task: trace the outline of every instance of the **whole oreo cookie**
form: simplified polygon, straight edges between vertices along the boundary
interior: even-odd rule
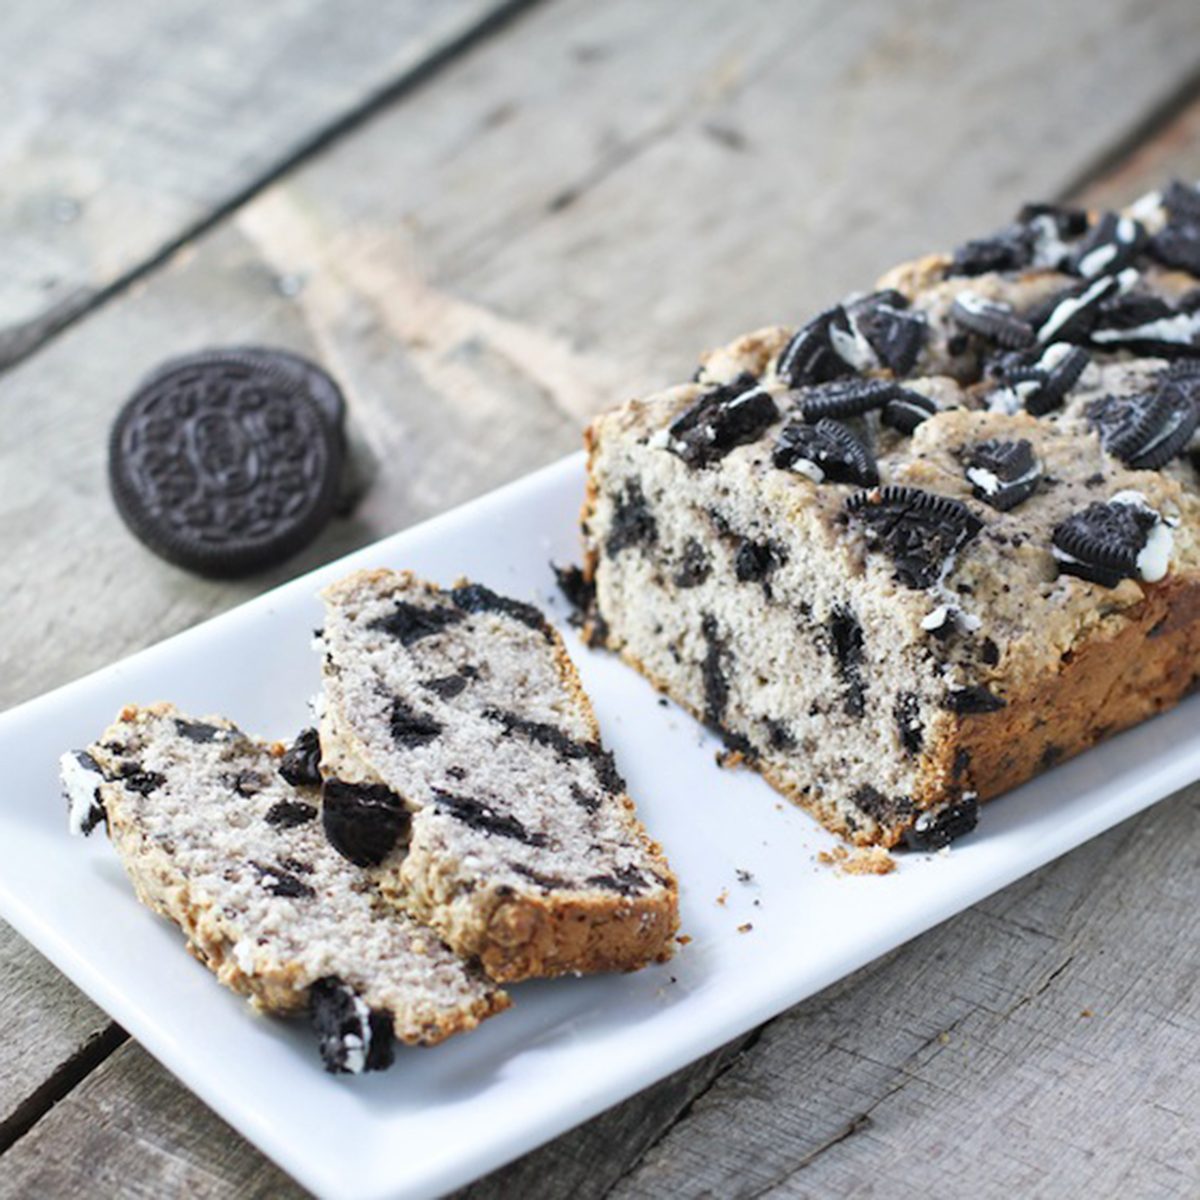
[[[343,455],[340,393],[321,384],[318,369],[289,354],[253,349],[212,351],[170,361],[149,376],[116,417],[109,443],[109,482],[119,513],[134,534],[163,558],[211,577],[235,577],[280,561],[310,543],[336,509]]]

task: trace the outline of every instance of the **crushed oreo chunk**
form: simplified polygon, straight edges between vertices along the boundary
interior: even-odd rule
[[[902,389],[899,395],[889,400],[882,410],[880,419],[884,425],[910,436],[919,425],[939,411],[937,404],[931,399],[910,389]]]
[[[193,721],[181,718],[175,718],[174,723],[177,733],[185,739],[198,743],[208,743],[215,740],[227,731],[220,727],[205,722]]]
[[[135,762],[125,762],[118,770],[118,775],[122,784],[129,790],[144,796],[149,796],[166,782],[165,776],[157,772],[143,769],[142,764]]]
[[[974,496],[998,511],[1009,511],[1025,501],[1035,492],[1042,475],[1042,468],[1029,441],[1025,439],[1013,441],[990,439],[972,447],[966,460],[965,477],[972,486]]]
[[[458,672],[425,680],[421,686],[443,700],[453,699],[462,693],[477,673],[472,668],[469,672],[465,669]]]
[[[437,807],[466,826],[487,834],[511,838],[537,848],[546,845],[547,841],[545,834],[528,830],[520,820],[514,816],[499,811],[490,803],[471,797],[452,794],[435,788],[433,794]]]
[[[920,754],[924,744],[924,728],[921,718],[920,701],[916,694],[911,692],[899,692],[896,697],[893,712],[900,744],[908,755]]]
[[[700,542],[694,538],[689,538],[685,544],[673,577],[673,582],[678,588],[688,589],[698,586],[707,580],[711,572],[712,566],[708,553]]]
[[[904,391],[898,384],[883,379],[854,379],[829,382],[804,388],[796,394],[796,406],[804,422],[815,423],[825,418],[840,419],[863,415],[868,412],[881,409],[891,400],[898,398]]]
[[[580,566],[573,564],[562,566],[550,563],[559,588],[571,608],[573,623],[580,623],[591,611],[595,603],[595,580],[588,577]]]
[[[977,797],[971,793],[965,793],[959,800],[935,809],[922,812],[905,834],[904,839],[907,848],[917,851],[936,851],[948,846],[951,842],[971,832],[977,826],[979,805]]]
[[[779,411],[770,393],[751,376],[744,374],[732,383],[718,386],[707,392],[673,421],[668,430],[667,448],[692,468],[705,467],[724,458],[733,448],[757,440],[770,424],[779,419]]]
[[[1172,222],[1150,238],[1146,253],[1169,269],[1186,271],[1194,276],[1200,276],[1200,222]]]
[[[819,314],[796,331],[780,353],[775,366],[776,373],[792,387],[821,383],[855,373],[854,368],[835,348],[833,333],[835,328],[844,335],[852,337],[849,319],[844,309],[838,305]]]
[[[765,582],[776,568],[787,561],[787,551],[781,544],[769,540],[760,542],[747,538],[743,538],[734,556],[735,575],[739,582]]]
[[[1044,313],[1030,314],[1031,322],[1036,325],[1038,343],[1045,346],[1058,342],[1078,343],[1087,341],[1102,318],[1105,305],[1121,286],[1114,276],[1104,276],[1091,283],[1073,286],[1057,297]]]
[[[321,750],[318,733],[315,728],[307,728],[299,733],[292,744],[280,759],[278,769],[280,775],[288,782],[296,786],[317,786],[321,783],[320,766]]]
[[[337,852],[357,866],[373,866],[383,861],[402,838],[407,838],[411,822],[411,816],[400,797],[381,784],[353,783],[331,778],[323,782],[321,814],[327,840]]]
[[[646,878],[633,864],[616,868],[609,873],[589,877],[586,881],[589,885],[618,892],[626,896],[633,896],[644,890],[648,885]]]
[[[317,808],[313,805],[299,801],[279,800],[269,808],[264,817],[265,821],[272,826],[283,829],[290,829],[314,820],[318,814]]]
[[[879,480],[878,470],[872,454],[853,432],[839,421],[823,418],[812,424],[802,421],[791,421],[781,430],[774,448],[772,460],[775,467],[795,471],[817,482],[848,483],[866,487],[874,486]]]
[[[889,290],[871,294],[856,303],[850,310],[850,320],[860,330],[881,364],[897,376],[907,375],[914,367],[928,335],[928,325],[924,314],[908,312],[908,301],[900,292]]]
[[[955,249],[947,272],[947,276],[975,276],[997,272],[1019,271],[1029,265],[1032,259],[1032,244],[1027,230],[1019,225],[1012,225],[988,237],[969,240]]]
[[[625,481],[621,491],[613,495],[613,512],[605,545],[606,554],[612,558],[629,547],[651,545],[657,541],[657,523],[647,501],[640,483],[635,478]]]
[[[1152,392],[1116,397],[1107,395],[1088,406],[1087,415],[1092,428],[1098,432],[1105,450],[1136,470],[1160,469],[1187,448],[1200,422],[1200,378],[1193,380],[1168,377]]]
[[[887,796],[870,784],[865,784],[856,789],[851,799],[857,809],[870,819],[882,826],[889,826],[900,820],[904,820],[912,813],[912,803],[908,796]]]
[[[984,685],[970,685],[948,689],[942,700],[943,707],[949,711],[961,715],[971,715],[991,713],[1006,707],[1007,701],[994,693]]]
[[[866,710],[866,684],[863,672],[865,636],[862,626],[853,610],[847,606],[837,606],[832,609],[825,628],[828,647],[833,655],[844,690],[843,697],[844,711],[849,717],[861,718]]]
[[[294,870],[283,864],[275,865],[252,861],[251,865],[258,874],[261,886],[272,895],[283,898],[296,899],[312,899],[316,894],[313,888],[298,878]]]
[[[1052,551],[1061,571],[1110,588],[1126,578],[1157,582],[1167,573],[1172,543],[1171,529],[1139,493],[1119,493],[1107,503],[1094,503],[1057,526],[1052,535]]]
[[[1069,269],[1087,279],[1114,274],[1131,265],[1144,247],[1147,239],[1145,228],[1134,218],[1110,212],[1105,214],[1078,245],[1069,263]]]
[[[385,1069],[394,1061],[394,1036],[392,1019],[386,1011],[372,1009],[351,987],[335,976],[327,976],[315,982],[310,989],[310,1020],[318,1038],[320,1052],[327,1072],[338,1074],[354,1074]]]
[[[368,628],[382,632],[396,638],[406,647],[424,638],[436,635],[463,619],[463,613],[453,608],[435,608],[423,607],[404,600],[396,600],[393,612],[369,622]]]
[[[705,645],[705,654],[702,665],[702,673],[705,701],[704,717],[707,723],[715,727],[721,727],[728,701],[729,689],[726,667],[729,651],[725,639],[721,637],[716,618],[707,613],[702,616],[701,630]]]
[[[107,780],[105,774],[94,757],[86,751],[71,751],[60,757],[60,776],[64,794],[68,805],[68,822],[71,833],[87,837],[105,819],[105,810],[99,787]]]
[[[449,594],[457,608],[468,614],[492,613],[510,618],[550,637],[551,633],[544,614],[535,605],[502,595],[481,584],[472,583],[452,588]]]
[[[389,729],[396,746],[403,749],[410,749],[426,745],[437,738],[443,730],[442,724],[431,716],[418,712],[402,699],[398,697],[393,699],[389,714]]]
[[[959,293],[952,304],[950,314],[954,321],[964,329],[1008,349],[1018,349],[1033,343],[1035,339],[1034,329],[1017,315],[1010,304],[988,300],[969,290]]]
[[[1162,204],[1172,223],[1200,223],[1200,187],[1173,179],[1162,193]]]
[[[963,502],[914,488],[894,485],[855,493],[846,500],[846,511],[851,520],[863,527],[869,549],[882,551],[892,560],[897,580],[909,588],[929,588],[935,584],[952,563],[958,552],[981,531],[982,523]]]

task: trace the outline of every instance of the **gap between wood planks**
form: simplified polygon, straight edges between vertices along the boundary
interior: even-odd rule
[[[91,1037],[82,1048],[59,1065],[0,1125],[0,1155],[6,1151],[25,1134],[57,1103],[128,1040],[129,1034],[115,1023],[111,1023]]]
[[[508,0],[426,58],[330,122],[316,129],[293,151],[158,248],[155,252],[99,289],[80,306],[44,312],[35,322],[39,327],[28,343],[0,365],[0,376],[29,359],[58,336],[130,288],[170,260],[178,252],[226,219],[276,181],[298,168],[372,118],[376,114],[434,78],[459,57],[512,24],[518,17],[550,0]]]

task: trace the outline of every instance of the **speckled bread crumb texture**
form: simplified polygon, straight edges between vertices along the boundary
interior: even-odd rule
[[[491,977],[503,981],[570,973],[635,969],[669,957],[678,920],[678,886],[660,849],[647,835],[610,757],[601,744],[596,719],[561,638],[536,609],[461,580],[446,590],[402,572],[360,572],[324,591],[328,611],[323,634],[325,702],[321,725],[322,771],[328,776],[384,785],[402,799],[411,816],[410,836],[372,872],[391,902],[430,924],[458,952],[476,957]],[[399,745],[390,715],[399,706],[418,717],[424,733]]]
[[[508,997],[441,944],[432,932],[400,914],[380,910],[365,874],[331,851],[320,828],[315,792],[293,787],[278,774],[278,746],[251,739],[222,717],[191,718],[167,703],[128,706],[88,751],[108,779],[100,787],[110,838],[140,900],[183,930],[189,951],[225,984],[265,1011],[287,1016],[308,1012],[310,987],[318,980],[337,976],[373,1009],[388,1012],[398,1040],[431,1045],[508,1007]]]

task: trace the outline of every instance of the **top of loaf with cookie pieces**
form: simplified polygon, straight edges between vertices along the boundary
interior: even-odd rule
[[[988,662],[955,664],[952,649],[943,648],[952,687],[976,687],[979,677],[1034,673],[1106,618],[1139,605],[1146,587],[1200,570],[1200,290],[1200,188],[1174,184],[1120,214],[1094,214],[1051,206],[1027,206],[1013,223],[990,237],[895,269],[871,293],[849,297],[796,329],[763,328],[705,356],[694,380],[599,417],[590,433],[594,472],[612,493],[589,501],[592,555],[612,557],[654,532],[657,498],[687,494],[737,531],[763,530],[758,550],[744,550],[746,572],[772,569],[770,541],[783,526],[835,563],[843,578],[863,578],[916,637],[956,627],[989,638]]]

